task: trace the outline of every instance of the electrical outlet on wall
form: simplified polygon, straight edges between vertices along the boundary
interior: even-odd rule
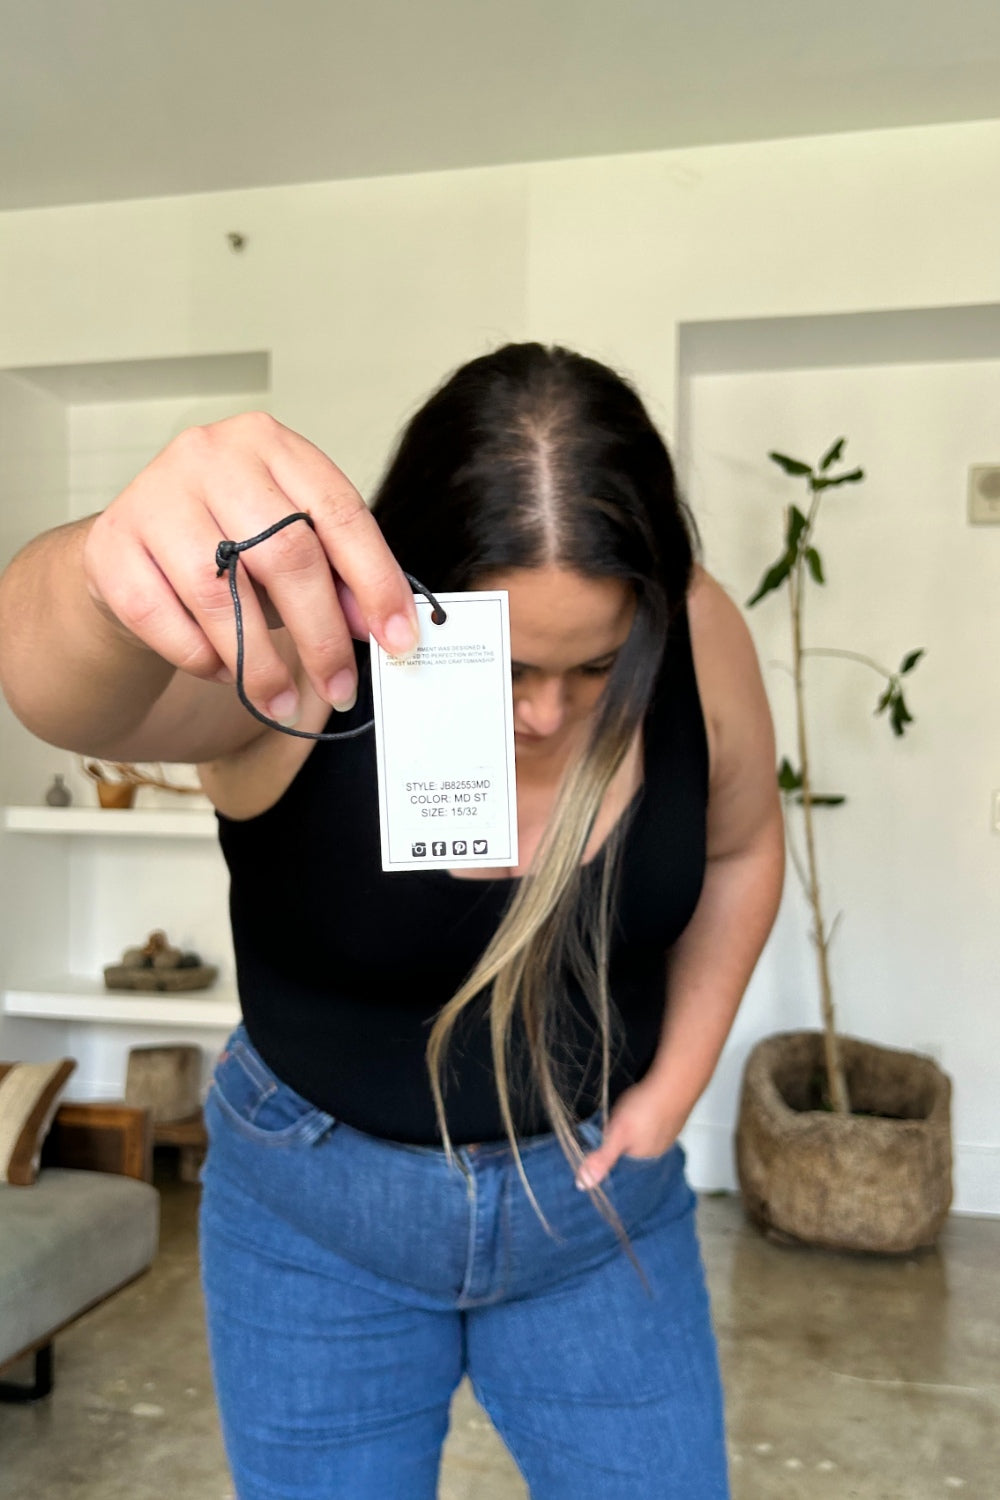
[[[980,465],[970,467],[968,477],[968,516],[970,524],[1000,524],[1000,464]]]

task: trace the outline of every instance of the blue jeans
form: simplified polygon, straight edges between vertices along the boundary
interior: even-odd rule
[[[458,1148],[453,1167],[440,1149],[399,1145],[361,1133],[309,1104],[274,1076],[239,1027],[220,1058],[206,1108],[210,1147],[203,1178],[202,1263],[212,1360],[226,1448],[240,1500],[434,1500],[452,1393],[465,1372],[537,1500],[724,1500],[728,1496],[721,1393],[709,1308],[680,1146],[653,1160],[622,1159],[606,1184],[645,1275],[646,1286],[586,1194],[576,1190],[569,1165],[551,1134],[522,1142],[524,1169],[556,1237],[546,1232],[528,1201],[506,1143]],[[588,1150],[601,1140],[597,1117],[577,1127]]]

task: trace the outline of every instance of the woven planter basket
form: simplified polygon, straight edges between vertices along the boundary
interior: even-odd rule
[[[869,1113],[842,1116],[815,1108],[817,1074],[824,1068],[822,1035],[817,1032],[791,1032],[764,1039],[750,1053],[744,1073],[736,1141],[737,1169],[746,1214],[770,1235],[831,1249],[900,1253],[933,1243],[948,1213],[952,1195],[951,1166],[950,1079],[930,1058],[849,1038],[839,1039],[853,1109]]]

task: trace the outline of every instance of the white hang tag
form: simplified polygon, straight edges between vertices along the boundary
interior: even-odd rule
[[[508,596],[500,590],[442,594],[437,597],[448,615],[444,624],[433,624],[430,602],[415,598],[421,642],[411,657],[400,660],[389,655],[372,638],[371,653],[383,870],[513,867],[518,861],[515,771]]]

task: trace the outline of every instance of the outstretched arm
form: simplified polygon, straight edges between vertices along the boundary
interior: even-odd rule
[[[238,571],[246,641],[246,694],[271,718],[293,723],[298,708],[297,665],[323,701],[337,707],[352,702],[356,675],[350,633],[372,631],[388,650],[404,653],[416,643],[416,615],[409,587],[361,498],[340,470],[313,445],[264,414],[250,414],[181,433],[101,515],[48,532],[20,552],[0,581],[0,684],[13,709],[31,731],[52,743],[108,758],[197,761],[237,751],[263,732],[234,695],[235,632],[228,580],[216,577],[215,550],[221,539],[244,540],[297,510],[307,512],[313,524],[291,525],[241,557]],[[271,627],[284,623],[284,647]]]

